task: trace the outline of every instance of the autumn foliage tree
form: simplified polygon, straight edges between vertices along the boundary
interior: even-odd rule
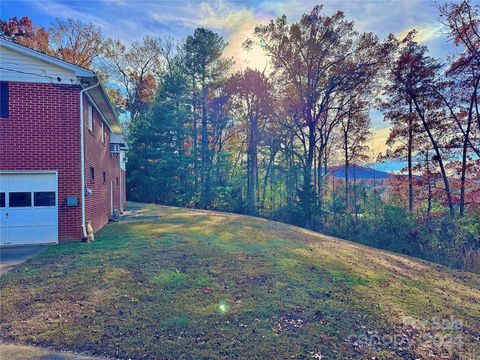
[[[150,36],[146,36],[140,41],[136,41],[128,47],[119,40],[108,39],[105,44],[104,55],[104,60],[101,68],[110,75],[120,89],[125,99],[125,111],[128,113],[131,120],[138,118],[142,112],[148,111],[148,106],[154,98],[157,85],[156,77],[162,67],[162,40],[159,38],[154,38]]]
[[[100,28],[92,23],[84,23],[78,20],[70,18],[65,20],[57,19],[49,30],[50,47],[52,48],[56,56],[66,61],[79,66],[87,68],[92,68],[94,60],[98,58],[104,53],[105,39]]]
[[[438,79],[441,64],[427,54],[427,47],[417,44],[413,39],[416,32],[412,32],[400,42],[391,35],[390,42],[393,49],[388,62],[390,80],[392,85],[390,93],[405,97],[409,107],[408,117],[409,125],[409,137],[413,130],[413,111],[421,124],[421,130],[428,139],[434,152],[433,159],[439,168],[443,182],[450,214],[454,216],[454,207],[452,190],[447,172],[447,163],[448,149],[444,145],[447,140],[449,122],[445,121],[445,113],[440,100],[435,90]],[[410,102],[413,109],[410,114]]]
[[[281,76],[286,87],[291,90],[289,93],[290,111],[295,122],[297,130],[301,133],[299,137],[303,143],[304,153],[303,181],[302,198],[307,226],[310,225],[312,202],[315,196],[312,173],[313,163],[318,136],[318,127],[321,122],[326,123],[328,119],[328,109],[334,101],[336,93],[343,91],[352,91],[361,83],[371,76],[370,69],[376,66],[379,60],[378,44],[377,39],[369,34],[358,35],[354,30],[353,23],[347,20],[341,11],[329,16],[324,14],[322,6],[315,6],[311,12],[302,16],[299,22],[288,25],[286,16],[280,17],[266,25],[260,25],[255,28],[255,37],[262,44],[276,71]],[[320,137],[323,129],[332,128],[320,126]],[[328,142],[326,140],[321,146],[326,147]]]
[[[266,124],[272,111],[271,88],[266,76],[258,71],[250,69],[244,71],[233,75],[229,80],[228,89],[232,96],[233,111],[237,111],[242,115],[240,121],[246,122],[247,153],[247,197],[246,201],[247,205],[247,213],[254,215],[258,212],[257,194],[258,180],[258,148],[262,131]]]
[[[472,5],[469,1],[465,0],[459,3],[449,2],[439,7],[441,22],[448,27],[451,40],[462,51],[452,62],[446,72],[446,81],[437,91],[447,108],[453,122],[456,126],[460,135],[453,139],[452,145],[461,148],[461,158],[459,175],[460,181],[459,212],[462,217],[465,212],[465,200],[469,181],[468,174],[479,177],[478,166],[480,155],[480,122],[479,103],[480,65],[480,7]],[[476,154],[472,159],[470,153]]]
[[[43,28],[34,25],[29,17],[25,16],[21,18],[13,17],[7,20],[0,19],[0,36],[7,39],[32,49],[51,55],[55,54],[50,44],[50,33]]]
[[[0,20],[0,30],[1,36],[19,44],[61,59],[76,65],[87,68],[92,68],[94,60],[99,58],[103,53],[105,40],[99,27],[91,23],[86,23],[70,18],[63,20],[58,19],[47,29],[34,25],[29,17],[24,17],[20,18],[14,17],[7,20]]]

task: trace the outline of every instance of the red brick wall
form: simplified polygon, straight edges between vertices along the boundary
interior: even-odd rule
[[[9,82],[9,118],[0,118],[0,170],[58,170],[59,237],[60,241],[80,240],[82,235],[81,228],[81,206],[73,207],[66,207],[66,196],[77,196],[80,202],[81,191],[79,114],[79,97],[80,87],[67,85],[32,83]]]
[[[81,88],[76,86],[52,84],[9,82],[9,118],[0,118],[0,170],[57,170],[58,176],[59,241],[80,240],[82,236],[81,221],[81,174],[80,170],[79,95]],[[91,221],[95,232],[107,223],[110,217],[110,181],[113,185],[114,207],[120,209],[120,183],[122,187],[122,197],[125,197],[125,173],[120,182],[120,173],[119,158],[110,155],[110,131],[106,123],[104,127],[106,133],[104,145],[101,140],[101,116],[94,108],[94,125],[93,132],[88,131],[88,116],[86,95],[84,96],[85,156],[85,186],[92,189],[92,195],[86,197],[86,221]],[[78,207],[66,207],[66,196],[76,196],[79,201]],[[95,168],[95,182],[90,179],[90,166]],[[103,184],[103,171],[107,176]]]
[[[105,138],[105,143],[102,145],[102,118],[98,112],[94,107],[93,114],[94,123],[92,132],[88,128],[88,100],[85,100],[84,105],[85,123],[84,121],[85,131],[85,186],[92,190],[92,194],[86,197],[86,222],[90,221],[95,232],[105,225],[109,221],[111,213],[111,183],[113,190],[113,207],[119,209],[120,200],[119,193],[120,179],[116,180],[120,175],[120,168],[119,157],[110,155],[110,130],[105,122],[104,124]],[[91,167],[93,167],[95,177],[93,181],[91,177]],[[105,172],[105,183],[103,180],[103,172]],[[124,187],[124,181],[121,186]]]

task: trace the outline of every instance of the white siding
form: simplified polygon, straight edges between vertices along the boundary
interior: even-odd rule
[[[53,64],[25,55],[2,46],[0,46],[0,81],[12,81],[27,82],[63,84],[77,84],[77,78],[74,72],[57,66]],[[61,79],[59,82],[57,78]]]

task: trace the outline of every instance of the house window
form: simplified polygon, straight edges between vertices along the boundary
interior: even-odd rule
[[[2,208],[6,206],[5,203],[5,192],[0,192],[0,208]]]
[[[118,187],[119,183],[119,179],[120,178],[116,177],[116,184]]]
[[[103,183],[105,186],[106,182],[106,174],[107,173],[103,172]]]
[[[105,134],[104,123],[102,120],[102,124],[100,125],[102,125],[101,129],[102,135],[102,144],[105,144]]]
[[[9,114],[9,89],[8,82],[6,82],[2,81],[1,83],[0,81],[0,117],[4,118],[8,118]]]
[[[88,105],[88,129],[93,132],[93,107],[89,102]]]
[[[94,182],[95,180],[95,172],[94,167],[90,167],[90,173],[91,181]]]

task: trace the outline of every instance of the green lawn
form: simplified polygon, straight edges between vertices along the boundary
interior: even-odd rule
[[[339,359],[415,359],[442,355],[452,358],[474,359],[480,335],[480,276],[452,271],[442,267],[310,232],[296,227],[238,215],[147,205],[131,204],[139,211],[137,220],[124,221],[106,226],[91,244],[75,243],[54,246],[0,278],[1,292],[0,337],[2,341],[38,344],[54,348],[122,358],[143,359],[261,358],[266,359],[308,358]]]

